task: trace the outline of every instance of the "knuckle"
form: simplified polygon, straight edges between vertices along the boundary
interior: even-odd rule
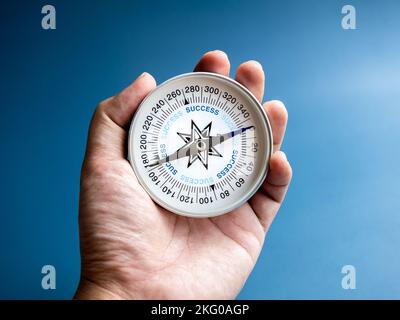
[[[107,162],[101,161],[99,161],[95,159],[90,159],[92,160],[86,161],[84,162],[82,166],[81,175],[81,181],[82,181],[89,178],[95,178],[105,176],[109,174],[110,174],[110,166]]]
[[[106,99],[102,101],[97,105],[96,109],[96,113],[99,114],[106,113],[106,109],[107,110],[114,99],[114,97],[113,97]]]

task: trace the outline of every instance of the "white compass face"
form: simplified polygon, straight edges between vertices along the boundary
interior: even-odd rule
[[[266,175],[268,163],[272,150],[272,138],[271,129],[266,115],[261,105],[248,90],[233,80],[216,74],[196,72],[182,75],[171,79],[156,88],[141,104],[132,122],[129,137],[129,158],[140,183],[158,204],[175,213],[193,217],[209,217],[229,212],[238,207],[250,198],[258,190]]]

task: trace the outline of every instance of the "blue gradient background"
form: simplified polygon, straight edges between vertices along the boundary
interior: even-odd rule
[[[1,72],[1,145],[0,298],[46,299],[69,298],[73,295],[79,276],[79,247],[77,218],[80,167],[84,152],[88,125],[97,102],[121,90],[143,71],[149,71],[161,82],[175,75],[190,71],[201,55],[208,50],[221,49],[227,52],[234,68],[245,59],[256,59],[263,64],[267,75],[266,99],[283,99],[289,111],[289,123],[284,147],[294,170],[294,177],[287,199],[269,233],[260,259],[239,297],[244,299],[321,298],[400,298],[400,186],[400,104],[400,1],[312,1],[8,1],[0,6]],[[41,7],[49,2],[57,8],[57,31],[41,30]],[[51,264],[57,268],[57,289],[49,292],[41,289],[41,266]],[[341,7],[350,3],[357,8],[357,30],[342,30],[341,25]],[[351,264],[357,268],[357,290],[341,289],[341,266]]]

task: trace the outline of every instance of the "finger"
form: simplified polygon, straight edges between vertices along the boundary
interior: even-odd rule
[[[236,72],[235,80],[242,84],[250,90],[259,101],[263,101],[262,100],[264,94],[264,90],[265,76],[261,64],[256,61],[251,60],[241,64],[238,68]]]
[[[116,124],[121,127],[126,129],[129,125],[134,113],[139,105],[142,101],[147,95],[150,91],[154,89],[156,85],[155,79],[148,73],[145,72],[141,75],[130,85],[113,98],[110,104],[106,104],[104,108],[100,108],[100,112],[104,111],[107,116]]]
[[[274,153],[271,158],[269,171],[266,179],[263,185],[260,189],[249,201],[249,202],[252,207],[265,231],[267,231],[278,211],[287,191],[292,175],[292,170],[288,161],[284,153],[280,151]]]
[[[230,67],[230,63],[228,57],[225,52],[218,50],[214,50],[216,51],[212,51],[205,53],[197,64],[194,70],[196,72],[211,72],[220,74],[225,76],[229,76]]]
[[[153,77],[147,73],[143,73],[130,85],[117,95],[102,102],[97,108],[95,112],[90,126],[87,145],[86,158],[99,157],[110,159],[124,158],[125,152],[127,130],[134,113],[141,102],[151,90],[155,89],[156,83]]]
[[[267,114],[270,121],[271,126],[273,135],[274,148],[274,152],[280,150],[281,144],[282,144],[286,128],[288,118],[288,114],[286,109],[284,105],[281,101],[275,101],[269,101],[264,104],[264,108]]]

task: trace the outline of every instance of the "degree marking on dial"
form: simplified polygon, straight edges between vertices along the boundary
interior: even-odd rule
[[[239,103],[238,101],[236,104],[231,107],[231,109],[229,109],[228,114],[232,117],[233,117],[235,113],[234,112],[234,111]]]
[[[241,125],[245,123],[245,122],[250,120],[251,119],[249,116],[248,118],[239,123],[238,125]]]
[[[174,99],[175,99],[176,103],[172,104],[175,106],[175,110],[174,111],[178,110],[181,106],[180,102],[181,104],[180,100],[179,102],[177,95]]]
[[[156,169],[161,167],[161,164],[157,164],[159,165],[156,165],[152,167],[147,171],[150,172]],[[150,166],[148,166],[148,165],[144,167],[146,168]]]
[[[214,194],[215,200],[217,200],[217,197],[215,192],[215,188],[211,188]]]
[[[161,111],[165,117],[165,119],[169,116],[165,113],[167,112],[162,108],[160,109]]]
[[[228,101],[227,100],[221,109],[225,112],[228,112],[226,111],[227,109],[227,105]]]
[[[167,99],[165,97],[164,100],[167,104],[167,105],[170,107],[166,109],[166,112],[168,116],[172,114],[173,111],[171,106]]]
[[[236,123],[240,122],[238,121],[240,114],[238,113],[231,119],[234,120],[235,124]]]
[[[157,125],[154,123],[150,124],[154,127],[158,129],[157,133],[161,128],[161,126]]]
[[[183,183],[177,196],[178,197],[179,197],[181,193],[184,186],[184,185]]]
[[[169,182],[170,178],[169,176],[166,180],[165,178],[165,181],[161,184],[160,188],[162,188],[165,184],[165,183]]]
[[[232,188],[233,191],[235,191],[235,190],[229,182],[230,181],[226,181],[228,185]]]
[[[141,153],[147,153],[151,152],[155,154],[156,156],[158,154],[158,150],[154,149],[151,149],[147,150],[141,150]]]
[[[237,170],[245,176],[248,177],[248,174],[245,173],[238,168]]]
[[[147,135],[145,134],[153,135],[157,137],[159,136],[155,133],[150,131],[142,131],[142,135],[143,134]]]
[[[189,104],[189,101],[186,97],[184,91],[184,89],[180,89],[180,90],[182,93],[184,98],[182,104],[183,106]]]
[[[174,188],[177,183],[177,180],[173,179],[173,183],[171,187],[171,190]]]
[[[157,119],[161,121],[162,124],[163,120],[157,116],[152,112],[149,114],[151,115]]]
[[[217,100],[216,101],[217,106],[219,101],[219,100],[222,94],[222,90],[220,90],[220,93]]]

